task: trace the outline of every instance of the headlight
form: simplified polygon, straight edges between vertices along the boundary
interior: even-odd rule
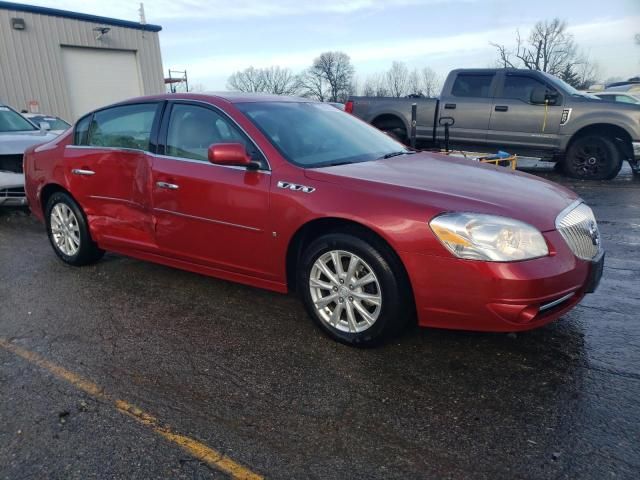
[[[548,255],[547,245],[540,231],[528,224],[509,218],[484,214],[466,213],[447,213],[435,217],[430,223],[430,227],[442,243],[456,256],[460,258],[489,261],[506,262],[530,259]]]

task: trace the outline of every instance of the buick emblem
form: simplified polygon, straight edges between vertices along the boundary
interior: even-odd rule
[[[589,235],[591,239],[593,245],[598,246],[600,245],[600,238],[598,229],[597,225],[594,221],[590,221],[589,224],[588,229]]]

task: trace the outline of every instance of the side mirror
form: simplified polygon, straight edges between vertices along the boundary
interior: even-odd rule
[[[255,163],[248,154],[244,145],[240,143],[221,143],[211,145],[208,149],[208,160],[214,164],[234,166],[243,166],[249,169],[257,169],[258,165],[256,161]]]
[[[558,93],[541,86],[532,89],[530,96],[530,103],[538,105],[544,105],[546,102],[550,105],[556,105],[558,97]]]
[[[42,131],[47,131],[51,130],[51,126],[50,123],[46,122],[39,122],[39,126]]]

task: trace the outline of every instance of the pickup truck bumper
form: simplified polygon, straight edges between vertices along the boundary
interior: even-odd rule
[[[546,232],[546,236],[549,243],[555,247],[554,255],[520,262],[503,263],[462,260],[453,257],[406,254],[402,256],[412,284],[419,326],[479,331],[510,332],[533,329],[558,319],[574,307],[586,294],[595,290],[601,277],[604,260],[604,252],[590,262],[579,259],[567,248],[558,232]]]
[[[640,142],[632,142],[633,152],[634,159],[638,161],[639,159],[640,161]]]

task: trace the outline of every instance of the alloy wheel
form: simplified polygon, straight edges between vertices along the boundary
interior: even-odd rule
[[[315,308],[320,318],[331,327],[343,332],[352,333],[360,333],[370,328],[376,321],[380,314],[382,306],[382,294],[379,281],[375,273],[368,263],[353,253],[342,250],[332,250],[321,255],[314,263],[311,269],[309,281],[310,294]]]
[[[77,254],[80,248],[80,229],[77,218],[69,206],[63,203],[56,203],[52,209],[50,215],[51,234],[57,248],[65,255],[71,257]]]

